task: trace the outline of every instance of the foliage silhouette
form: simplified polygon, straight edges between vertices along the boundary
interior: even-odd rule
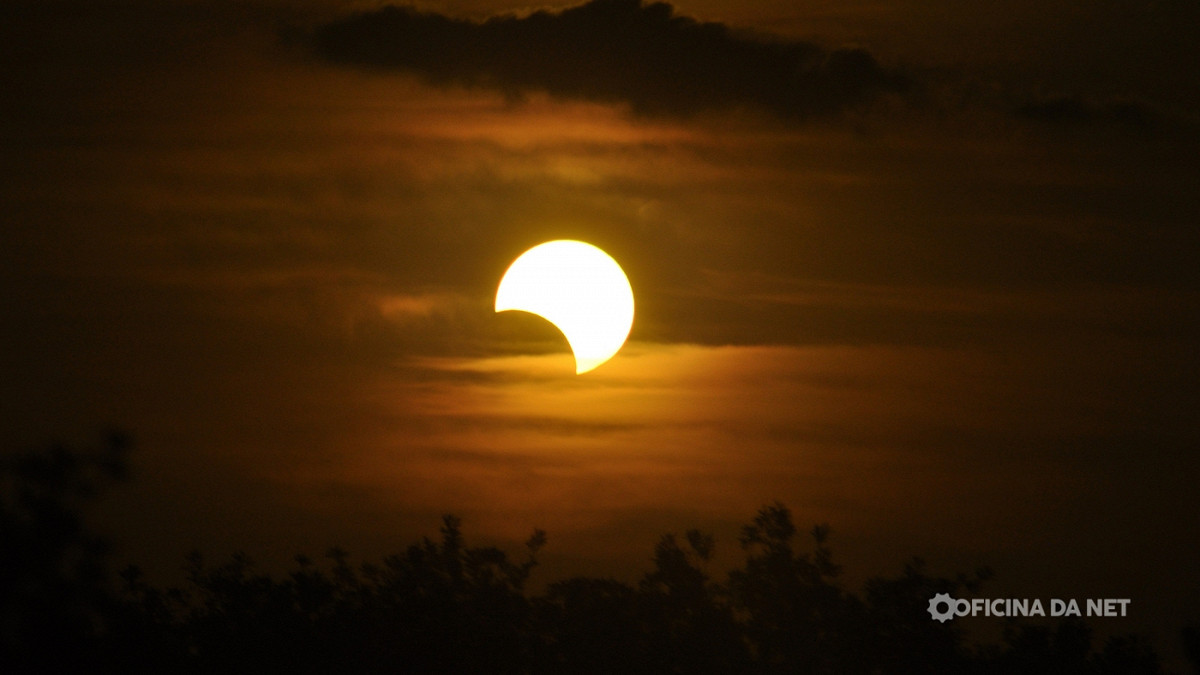
[[[80,511],[85,503],[97,495],[106,482],[126,477],[127,437],[114,432],[97,448],[77,452],[59,443],[42,450],[28,450],[0,455],[0,666],[0,671],[53,669],[65,672],[105,661],[105,638],[116,604],[109,590],[106,565],[107,543],[87,530]]]
[[[829,526],[813,527],[810,544],[802,544],[788,508],[778,503],[763,507],[741,533],[744,562],[719,580],[708,570],[717,544],[712,536],[695,530],[662,537],[654,549],[653,566],[635,585],[611,579],[579,577],[553,582],[538,596],[526,589],[547,535],[535,530],[519,560],[497,548],[468,546],[458,518],[445,516],[438,540],[426,538],[379,562],[353,564],[345,550],[329,549],[322,563],[297,555],[295,568],[282,578],[259,571],[244,552],[215,565],[195,551],[186,558],[186,584],[166,589],[149,585],[135,566],[121,571],[121,589],[109,584],[104,543],[84,528],[80,510],[106,481],[123,476],[127,441],[116,435],[97,451],[74,452],[58,445],[42,452],[14,455],[0,463],[0,672],[309,673],[713,674],[836,673],[971,673],[1160,674],[1156,653],[1138,636],[1114,636],[1094,650],[1091,628],[1076,619],[1049,626],[1011,621],[1000,644],[972,646],[954,622],[933,622],[926,609],[933,594],[974,594],[991,574],[986,570],[953,579],[930,576],[917,558],[894,576],[873,576],[858,594],[842,586],[829,544]],[[1193,626],[1183,630],[1185,647],[1196,661],[1197,633]]]

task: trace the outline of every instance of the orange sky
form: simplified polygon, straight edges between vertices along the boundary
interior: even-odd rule
[[[750,105],[683,116],[638,116],[629,104],[428,84],[417,75],[334,65],[277,35],[277,25],[319,17],[267,4],[250,13],[222,5],[12,7],[2,82],[12,94],[0,108],[3,289],[4,430],[6,445],[92,438],[108,424],[127,428],[138,441],[133,482],[108,498],[101,513],[122,554],[168,576],[192,546],[219,557],[239,547],[272,564],[336,543],[373,557],[434,531],[442,512],[463,515],[468,536],[514,546],[538,526],[550,532],[546,573],[635,574],[661,533],[695,527],[715,531],[726,556],[735,552],[735,532],[762,504],[781,499],[802,523],[828,522],[851,579],[890,570],[917,553],[945,572],[991,564],[998,572],[996,597],[1134,597],[1128,630],[1152,630],[1158,645],[1200,605],[1185,543],[1200,533],[1194,508],[1197,381],[1197,101],[1165,63],[1188,53],[1174,23],[1119,2],[1076,27],[1077,11],[1019,5],[1003,23],[941,3],[727,3],[681,2],[680,13],[835,46],[850,40],[924,83],[921,97],[879,100],[812,121],[785,120]],[[491,313],[498,278],[521,250],[554,238],[584,239],[604,248],[626,268],[638,302],[631,342],[611,363],[578,378],[560,335],[537,320]],[[1079,99],[1086,115],[1064,120],[1013,113],[1021,104]],[[502,3],[421,3],[425,9],[479,17]],[[1152,116],[1144,129],[1107,113],[1130,101]],[[1161,12],[1195,12],[1167,2]]]

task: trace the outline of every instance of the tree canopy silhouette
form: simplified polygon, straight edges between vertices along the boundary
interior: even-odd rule
[[[83,507],[110,482],[125,477],[129,442],[123,434],[113,433],[97,448],[79,451],[58,443],[43,449],[0,454],[0,667],[1,672],[40,668],[66,672],[104,660],[104,637],[117,606],[108,586],[106,542],[88,529],[82,517]]]
[[[80,512],[104,483],[124,475],[127,441],[116,435],[98,450],[78,452],[59,446],[5,457],[0,470],[0,672],[352,673],[679,674],[1071,673],[1092,675],[1161,673],[1158,655],[1137,635],[1115,636],[1096,646],[1090,627],[1078,619],[1048,625],[1009,621],[1001,644],[972,645],[954,622],[933,622],[926,609],[933,594],[974,594],[991,574],[986,570],[952,579],[928,575],[922,562],[914,558],[895,576],[872,576],[857,593],[842,585],[830,545],[830,527],[815,526],[804,540],[783,503],[764,506],[741,532],[742,564],[720,576],[710,569],[717,541],[699,530],[663,535],[653,551],[652,568],[633,584],[609,578],[576,577],[550,583],[540,595],[526,588],[548,537],[535,530],[518,558],[498,548],[468,546],[459,518],[444,516],[439,538],[425,538],[380,561],[353,563],[347,551],[332,547],[320,562],[299,554],[293,570],[281,577],[260,571],[244,552],[214,565],[197,551],[186,557],[186,583],[165,589],[148,584],[136,566],[122,570],[118,589],[106,573],[107,549],[84,525]],[[1192,662],[1197,662],[1195,627],[1182,632]]]

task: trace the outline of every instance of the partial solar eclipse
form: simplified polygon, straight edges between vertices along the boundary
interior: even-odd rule
[[[538,245],[519,256],[510,266],[501,279],[495,302],[495,312],[518,310],[538,315],[555,325],[566,338],[575,358],[577,374],[589,372],[612,358],[622,347],[631,329],[634,312],[633,292],[627,277],[616,261],[601,249],[581,241],[555,240]]]

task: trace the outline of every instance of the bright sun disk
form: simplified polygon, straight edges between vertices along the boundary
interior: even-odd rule
[[[502,277],[497,293],[495,312],[518,310],[539,315],[554,324],[565,336],[575,357],[577,374],[587,373],[612,358],[622,347],[631,329],[634,312],[633,292],[627,277],[617,262],[601,249],[581,241],[557,240],[538,245],[519,256]]]

